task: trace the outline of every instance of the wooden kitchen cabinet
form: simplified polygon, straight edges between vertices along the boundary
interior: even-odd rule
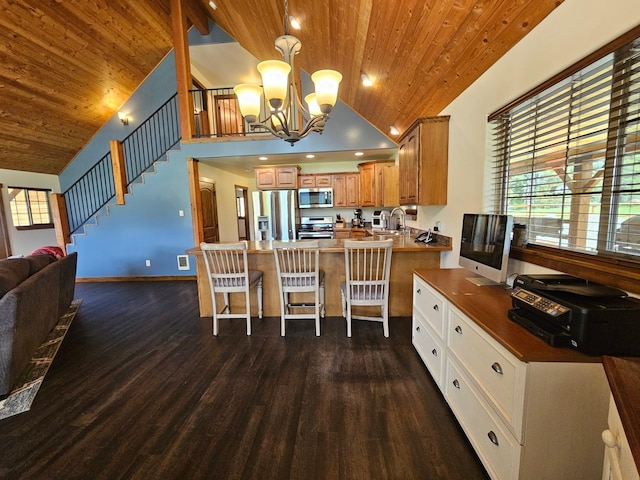
[[[358,173],[352,172],[354,173],[340,173],[332,175],[333,199],[334,207],[358,207],[360,203],[359,192],[360,188],[360,177]]]
[[[284,166],[282,167],[255,167],[256,188],[260,190],[283,189],[296,189],[298,186],[298,178],[299,166]]]
[[[376,182],[376,206],[392,207],[399,206],[398,168],[395,164],[395,160],[388,162],[378,162],[375,164]]]
[[[399,206],[398,185],[398,169],[395,165],[395,161],[381,161],[379,162],[368,162],[359,165],[360,177],[360,206]]]
[[[300,188],[332,187],[332,174],[303,174],[298,176],[298,184]]]
[[[414,122],[399,140],[399,205],[447,205],[448,149],[449,116],[419,118]]]
[[[360,186],[359,190],[360,196],[360,206],[376,206],[375,176],[375,163],[372,162],[359,165]]]

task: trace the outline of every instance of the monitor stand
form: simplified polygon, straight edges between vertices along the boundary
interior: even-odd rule
[[[495,286],[502,285],[501,283],[497,282],[494,281],[484,277],[466,277],[466,280],[470,281],[472,283],[477,286]]]

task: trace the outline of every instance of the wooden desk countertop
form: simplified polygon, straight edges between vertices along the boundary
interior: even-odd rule
[[[560,348],[552,347],[517,324],[510,320],[507,316],[507,311],[512,307],[510,294],[505,286],[477,286],[466,279],[476,275],[464,269],[448,269],[428,270],[418,269],[413,271],[428,284],[434,288],[448,300],[509,351],[518,359],[525,362],[569,362],[592,363],[602,362],[600,356],[589,356],[568,348]]]

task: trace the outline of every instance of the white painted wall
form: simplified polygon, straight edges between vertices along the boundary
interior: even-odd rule
[[[215,185],[218,210],[219,233],[221,242],[238,242],[237,214],[235,204],[235,185],[247,187],[249,191],[248,195],[250,219],[253,219],[251,210],[252,196],[251,192],[255,190],[255,179],[237,175],[203,163],[199,163],[199,177],[211,180]],[[252,220],[250,220],[250,228],[253,229]]]
[[[440,221],[442,234],[453,237],[454,250],[443,254],[441,264],[443,268],[453,268],[458,266],[459,245],[462,216],[464,212],[480,212],[483,208],[483,182],[485,162],[488,158],[487,135],[487,119],[488,115],[640,23],[640,0],[566,0],[560,6],[452,103],[442,111],[441,115],[450,115],[448,205],[443,207],[419,207],[418,220],[411,225],[423,229],[434,227],[435,221]],[[511,260],[508,272],[529,273],[535,267]]]
[[[37,248],[44,246],[56,245],[56,237],[54,229],[41,229],[35,230],[19,231],[13,226],[10,209],[7,187],[40,188],[47,189],[51,189],[52,193],[60,193],[59,181],[57,176],[51,175],[0,169],[0,184],[2,184],[2,192],[5,215],[7,219],[12,255],[27,255]]]

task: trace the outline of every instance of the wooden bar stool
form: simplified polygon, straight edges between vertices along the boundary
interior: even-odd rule
[[[251,336],[250,287],[257,287],[257,295],[259,314],[259,318],[263,317],[262,298],[262,291],[263,271],[249,271],[247,257],[247,242],[243,242],[223,244],[200,243],[200,247],[204,257],[211,293],[213,308],[213,335],[218,335],[218,319],[223,318],[246,318],[246,334]],[[244,313],[232,313],[229,300],[229,293],[244,293],[246,308]],[[224,308],[218,313],[216,293],[222,293],[224,300]]]
[[[320,318],[325,316],[324,297],[324,272],[319,269],[319,241],[310,241],[288,242],[273,241],[273,248],[280,293],[281,317],[281,335],[285,337],[285,321],[289,319],[315,319],[316,329],[316,336],[320,336]],[[292,292],[297,294],[303,292],[314,293],[314,303],[291,303],[289,296]],[[297,307],[314,308],[313,313],[292,313],[291,309]]]
[[[382,241],[368,241],[344,240],[346,277],[346,281],[340,284],[342,304],[342,311],[347,323],[347,336],[351,338],[352,330],[352,319],[383,322],[383,330],[385,338],[389,336],[388,316],[389,279],[393,240],[389,239]],[[352,315],[353,306],[379,306],[382,313],[378,316]]]

